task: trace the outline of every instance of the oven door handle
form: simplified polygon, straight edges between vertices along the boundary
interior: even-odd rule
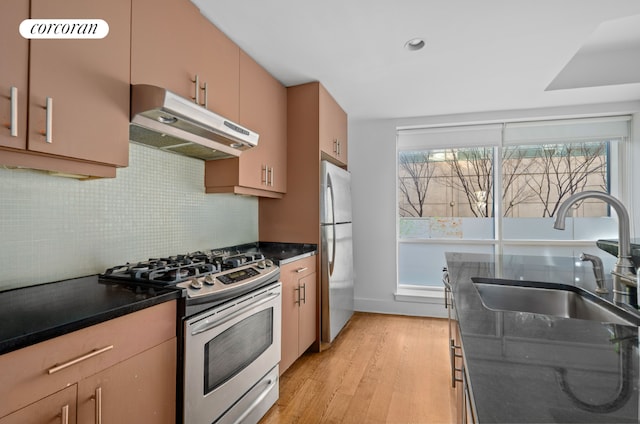
[[[198,324],[193,327],[190,334],[193,336],[197,335],[223,325],[248,311],[273,300],[273,298],[280,296],[280,293],[269,293],[266,297],[250,304],[249,304],[225,317],[224,319],[211,321],[208,319]]]

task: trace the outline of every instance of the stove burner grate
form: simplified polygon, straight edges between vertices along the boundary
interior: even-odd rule
[[[217,273],[265,259],[261,253],[254,252],[244,253],[231,253],[227,251],[213,250],[208,252],[199,251],[182,255],[178,255],[162,258],[153,258],[135,263],[128,263],[107,269],[103,275],[104,277],[115,278],[123,280],[143,282],[150,282],[167,285],[175,284],[195,278]]]

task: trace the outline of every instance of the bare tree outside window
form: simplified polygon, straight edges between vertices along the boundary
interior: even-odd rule
[[[399,179],[399,187],[400,193],[404,201],[400,202],[400,212],[402,216],[408,216],[423,217],[425,210],[427,192],[434,173],[436,168],[435,164],[430,157],[431,151],[422,151],[420,152],[401,152],[399,155],[399,165],[401,169],[401,176]]]
[[[453,177],[445,182],[458,191],[464,194],[469,207],[475,217],[488,217],[493,215],[493,205],[492,201],[493,193],[493,148],[473,148],[471,149],[463,149],[449,150],[449,159],[448,163]]]
[[[539,146],[509,146],[502,149],[502,193],[503,217],[553,217],[562,201],[572,194],[586,189],[607,191],[608,141],[596,142],[580,142],[565,144],[551,144]],[[458,201],[466,203],[466,208],[458,207],[456,216],[491,217],[493,213],[493,194],[494,149],[489,147],[403,152],[399,156],[399,210],[402,217],[430,217],[438,215],[433,192],[447,190],[451,207]]]
[[[533,195],[537,196],[537,203],[543,206],[542,211],[542,217],[553,217],[562,202],[568,197],[587,188],[594,190],[607,191],[607,145],[605,141],[598,143],[578,143],[538,146],[535,150],[535,156],[532,160],[532,166],[529,174],[532,178],[526,178],[525,182]]]
[[[527,158],[527,150],[520,147],[508,147],[503,149],[502,156],[502,186],[503,216],[507,217],[512,215],[514,210],[519,204],[524,203],[536,198],[535,193],[532,193],[528,186],[521,183],[532,173],[533,162]]]

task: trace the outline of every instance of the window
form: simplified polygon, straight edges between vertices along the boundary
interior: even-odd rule
[[[583,251],[598,254],[595,239],[617,236],[617,220],[604,202],[588,199],[576,207],[566,231],[553,230],[553,218],[560,204],[572,194],[587,190],[605,191],[624,200],[624,155],[630,117],[607,118],[581,119],[398,130],[398,287],[441,287],[440,277],[446,251],[577,256]]]

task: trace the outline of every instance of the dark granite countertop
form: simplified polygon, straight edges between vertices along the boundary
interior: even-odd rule
[[[447,261],[461,335],[470,387],[479,423],[617,423],[638,422],[638,382],[639,378],[638,327],[627,326],[519,312],[499,312],[486,309],[471,281],[471,277],[489,277],[509,279],[553,282],[576,285],[593,291],[595,281],[590,267],[573,258],[446,253]]]
[[[280,266],[308,256],[317,255],[317,245],[313,244],[284,243],[260,242],[259,247],[265,256],[266,257],[271,259]]]
[[[596,245],[602,250],[616,257],[618,253],[618,239],[601,239],[596,242]],[[636,267],[640,266],[640,239],[631,239],[631,253],[632,259]]]
[[[0,292],[0,355],[56,337],[167,301],[183,297],[183,292],[172,288],[162,289],[151,289],[100,280],[97,275],[89,276],[27,287]]]
[[[317,245],[315,244],[292,243],[274,242],[265,242],[262,241],[258,242],[224,248],[227,249],[236,249],[239,251],[259,251],[267,258],[272,260],[278,265],[283,265],[308,256],[317,255]]]
[[[97,275],[89,276],[27,287],[0,292],[0,354],[6,353],[142,309],[167,301],[184,297],[183,290],[169,287],[163,288],[149,288],[99,279]],[[263,242],[256,242],[225,248],[243,251],[258,250],[277,264],[282,265],[309,256],[317,254],[317,245],[311,244]]]

